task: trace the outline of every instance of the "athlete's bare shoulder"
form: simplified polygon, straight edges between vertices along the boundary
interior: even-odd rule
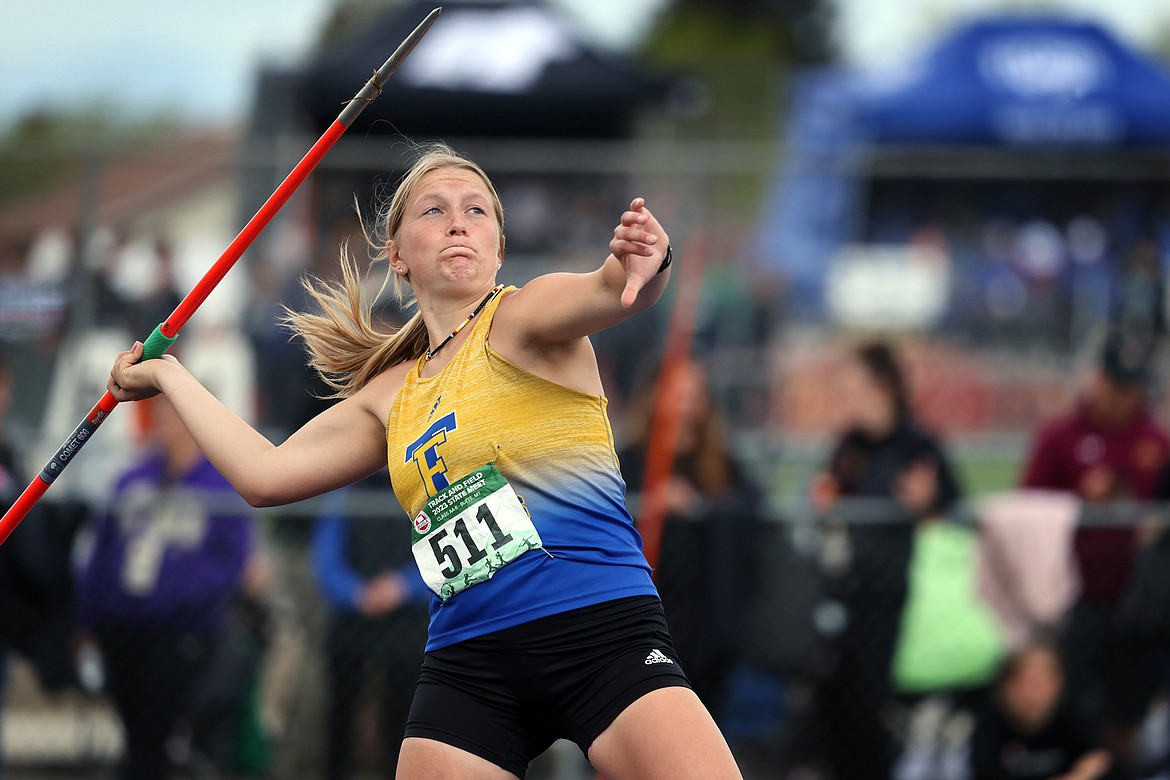
[[[407,375],[417,362],[410,360],[391,367],[378,374],[353,396],[353,401],[359,404],[383,424],[387,421],[394,403]]]

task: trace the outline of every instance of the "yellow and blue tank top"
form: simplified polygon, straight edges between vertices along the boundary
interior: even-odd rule
[[[407,376],[386,422],[389,466],[393,490],[409,517],[415,517],[430,496],[490,462],[507,479],[528,511],[544,547],[528,551],[487,580],[444,601],[432,594],[428,651],[550,615],[626,596],[657,595],[638,535],[625,503],[625,486],[619,468],[604,396],[575,391],[534,375],[503,359],[486,341],[499,302],[515,288],[511,286],[484,308],[466,341],[437,376],[421,378],[422,358]]]

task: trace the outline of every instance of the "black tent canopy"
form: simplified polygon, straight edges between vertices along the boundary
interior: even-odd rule
[[[387,86],[384,95],[365,110],[354,127],[358,134],[377,134],[603,138],[626,135],[637,106],[666,93],[668,79],[643,73],[628,59],[599,52],[588,46],[556,12],[540,2],[468,2],[442,2],[444,12]],[[386,11],[353,35],[332,45],[308,62],[300,72],[295,93],[315,126],[322,129],[334,120],[344,100],[439,1],[424,0]]]

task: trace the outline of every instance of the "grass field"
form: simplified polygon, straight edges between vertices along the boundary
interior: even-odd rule
[[[957,476],[965,496],[971,498],[1012,489],[1018,485],[1024,457],[1023,442],[1009,441],[982,441],[950,447]],[[795,447],[772,456],[769,465],[756,471],[757,477],[764,485],[774,507],[793,509],[805,505],[808,486],[823,464],[827,449],[822,447]]]

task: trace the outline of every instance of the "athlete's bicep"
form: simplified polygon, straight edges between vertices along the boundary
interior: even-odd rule
[[[264,502],[271,505],[288,503],[324,493],[353,483],[387,466],[386,421],[408,367],[396,366],[376,376],[354,395],[340,401],[308,422],[274,450],[265,463],[267,474]]]
[[[387,464],[384,428],[370,411],[352,397],[337,403],[308,422],[276,449],[272,463],[274,487],[280,492],[278,503],[287,503],[331,491],[360,480]]]

